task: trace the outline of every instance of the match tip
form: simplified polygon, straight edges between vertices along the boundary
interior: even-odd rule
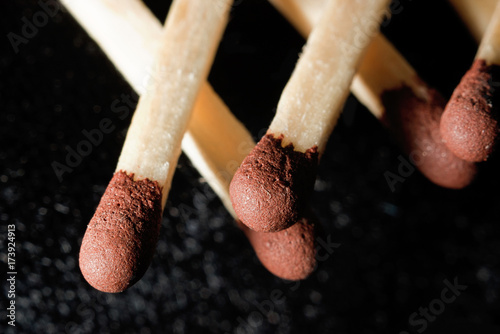
[[[82,242],[79,260],[81,272],[89,284],[100,291],[114,293],[123,291],[139,280],[145,273],[152,259],[158,238],[162,214],[161,203],[162,196],[161,189],[158,183],[147,179],[134,181],[133,174],[128,175],[124,172],[120,171],[115,173],[104,194],[95,213],[88,226]]]
[[[292,143],[285,147],[282,146],[283,135],[277,138],[271,134],[266,134],[245,159],[235,174],[230,185],[230,193],[232,204],[239,219],[250,228],[259,232],[277,232],[289,227],[299,220],[307,197],[313,188],[318,160],[317,148],[313,147],[304,153],[295,151]]]
[[[440,132],[440,122],[446,102],[442,96],[435,90],[430,88],[426,89],[428,97],[424,99],[415,95],[411,88],[404,86],[400,88],[385,92],[382,97],[386,110],[386,115],[382,121],[391,129],[409,157],[411,164],[407,163],[398,169],[399,177],[405,178],[409,176],[416,167],[431,181],[440,186],[452,189],[460,189],[466,187],[474,180],[477,170],[476,164],[459,158],[446,146]]]
[[[294,225],[280,232],[272,233],[255,232],[239,222],[240,227],[245,233],[263,266],[273,274],[278,277],[289,280],[302,280],[307,278],[313,271],[316,265],[315,225],[307,218],[302,218]]]
[[[492,85],[494,72],[498,72],[497,66],[487,66],[484,60],[477,59],[471,68],[464,76],[454,92],[446,107],[442,117],[440,126],[441,134],[448,148],[457,156],[462,159],[473,162],[477,162],[486,161],[492,152],[496,142],[499,131],[497,119],[496,106]]]

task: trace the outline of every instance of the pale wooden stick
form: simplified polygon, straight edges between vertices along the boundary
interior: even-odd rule
[[[158,43],[161,38],[162,25],[151,12],[147,9],[142,1],[134,0],[122,0],[118,1],[110,0],[62,0],[60,1],[85,30],[105,52],[125,78],[141,96],[145,91],[147,80],[151,72]],[[125,51],[123,45],[130,45]],[[147,35],[152,38],[143,39]]]
[[[219,5],[203,0],[178,0],[173,2],[161,39],[162,43],[156,59],[157,61],[145,92],[141,97],[129,128],[116,170],[136,174],[136,178],[145,178],[158,181],[163,190],[163,204],[164,206],[181,149],[181,141],[188,124],[201,84],[205,81],[226,23],[231,1],[224,1]]]
[[[489,22],[481,41],[479,48],[476,55],[476,59],[480,59],[484,60],[489,65],[493,64],[500,65],[500,3],[499,1]]]
[[[65,6],[103,50],[139,95],[146,91],[146,80],[151,70],[158,42],[160,38],[162,25],[141,0],[89,0],[85,1],[73,0],[61,0]],[[206,102],[196,102],[188,129],[184,136],[182,143],[182,149],[186,153],[202,176],[210,185],[221,199],[229,212],[235,217],[227,189],[234,171],[254,145],[251,135],[241,123],[233,116],[207,82],[202,85],[199,97]],[[213,151],[210,147],[217,147],[222,149]],[[211,125],[203,126],[204,121]]]
[[[480,41],[486,30],[498,2],[498,0],[449,0],[468,27],[474,37],[478,41]]]
[[[276,114],[269,128],[269,132],[277,136],[284,134],[283,145],[292,143],[297,151],[304,152],[309,149],[316,146],[321,154],[341,112],[342,107],[349,92],[349,87],[358,65],[367,46],[378,31],[379,24],[387,10],[388,0],[364,1],[354,0],[352,1],[330,1],[326,6],[321,18],[309,38],[303,54],[283,92],[278,105]]]

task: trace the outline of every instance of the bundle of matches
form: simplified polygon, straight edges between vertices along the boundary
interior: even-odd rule
[[[62,0],[66,7],[95,40],[137,92],[141,94],[147,91],[143,85],[144,79],[153,61],[157,42],[161,36],[161,24],[140,0],[121,1],[118,7],[116,1],[102,0],[91,0],[84,2]],[[212,187],[232,215],[236,217],[230,203],[228,191],[229,183],[234,171],[231,166],[239,164],[254,145],[251,136],[241,123],[234,118],[225,105],[208,84],[204,83],[195,103],[192,117],[182,143],[182,148],[202,175]],[[271,272],[281,278],[293,280],[304,279],[311,273],[315,266],[314,224],[304,218],[291,228],[279,233],[270,234],[258,233],[239,224],[247,236],[264,266]],[[89,283],[98,289],[109,292],[117,292],[133,284],[140,276],[123,288],[117,289],[114,277],[101,275],[97,285],[92,279]],[[129,256],[124,259],[126,263],[138,260],[133,256]],[[114,240],[110,240],[109,249],[112,252]],[[105,26],[99,22],[108,22]],[[114,268],[118,273],[121,269]],[[95,19],[96,13],[100,19]],[[142,269],[147,268],[147,262]],[[105,244],[102,249],[107,249]]]
[[[486,161],[494,149],[500,129],[498,116],[500,94],[497,90],[500,83],[500,2],[493,13],[492,18],[487,27],[481,42],[472,66],[463,77],[459,84],[454,91],[445,109],[441,122],[441,133],[448,147],[459,157],[466,160],[476,162]]]
[[[445,144],[440,134],[440,121],[446,102],[444,98],[435,90],[431,88],[421,79],[413,68],[382,34],[378,34],[368,47],[351,85],[351,91],[368,109],[385,126],[394,134],[398,142],[410,157],[422,174],[437,185],[448,188],[459,189],[469,185],[473,180],[476,174],[476,164],[461,159],[451,152]],[[307,37],[318,20],[327,0],[304,1],[298,0],[269,0],[298,30],[303,36]],[[486,2],[490,0],[480,0]]]

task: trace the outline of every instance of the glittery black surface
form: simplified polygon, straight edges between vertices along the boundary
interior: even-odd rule
[[[123,294],[103,294],[90,287],[81,276],[77,261],[83,233],[115,168],[130,118],[121,119],[111,111],[112,102],[125,94],[135,101],[134,93],[95,44],[67,13],[57,13],[15,54],[7,37],[9,32],[20,34],[26,18],[29,22],[41,10],[37,0],[1,1],[0,104],[0,243],[2,247],[0,262],[2,275],[7,272],[7,224],[16,225],[16,328],[7,325],[8,283],[2,278],[0,333],[362,333],[499,333],[499,305],[500,207],[498,157],[482,167],[480,178],[466,190],[452,191],[436,187],[415,171],[392,192],[383,176],[386,171],[398,171],[400,152],[382,126],[351,96],[321,163],[312,201],[322,228],[319,266],[308,280],[294,284],[274,277],[261,266],[245,238],[209,187],[204,184],[186,157],[181,155],[164,215],[156,257],[143,279]],[[237,0],[209,80],[239,119],[243,121],[257,138],[272,118],[281,91],[293,68],[304,41],[269,4],[262,0]],[[425,79],[448,97],[471,62],[477,47],[446,1],[398,1],[402,9],[383,30]],[[53,169],[53,161],[64,163],[67,153],[85,139],[84,130],[96,129],[104,118],[109,118],[114,128],[73,168],[59,179]],[[439,303],[447,281],[455,280],[468,287],[451,303]],[[439,311],[436,317],[430,315],[428,320],[418,314],[419,326],[409,325],[409,317],[421,307]],[[162,21],[165,17],[169,1],[146,1]]]

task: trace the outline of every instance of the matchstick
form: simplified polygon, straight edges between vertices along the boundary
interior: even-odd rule
[[[413,68],[382,34],[378,34],[373,40],[369,46],[351,86],[351,91],[368,109],[385,126],[393,133],[399,143],[410,157],[415,166],[431,181],[440,186],[455,189],[463,188],[471,183],[477,173],[475,164],[459,159],[445,145],[441,137],[439,129],[441,116],[446,102],[437,91],[431,88],[421,79]],[[306,38],[318,20],[326,1],[322,0],[269,0],[299,31]]]
[[[281,96],[275,116],[266,134],[244,161],[236,173],[230,185],[230,193],[233,206],[240,220],[250,228],[257,231],[272,232],[283,230],[297,221],[304,209],[304,200],[312,190],[319,158],[340,114],[359,61],[371,39],[377,32],[383,15],[387,10],[388,0],[358,1],[331,0],[327,5],[317,25],[310,36],[294,71]]]
[[[314,220],[310,214],[298,219],[298,222],[289,228],[275,233],[266,233],[253,231],[239,222],[229,200],[229,183],[233,176],[235,171],[249,152],[255,145],[248,132],[240,122],[229,112],[228,108],[207,84],[198,96],[193,117],[189,124],[190,136],[185,136],[183,144],[190,148],[183,150],[198,170],[206,179],[212,188],[219,188],[218,193],[227,209],[233,216],[253,247],[257,256],[266,269],[278,277],[289,280],[299,280],[304,279],[310,275],[316,266],[316,250]],[[215,176],[222,178],[223,182],[218,182]],[[191,145],[192,141],[197,145]]]
[[[474,38],[478,41],[480,41],[486,30],[491,19],[493,13],[498,2],[498,0],[449,0],[469,29]]]
[[[499,97],[500,75],[500,2],[496,7],[483,37],[472,66],[463,77],[453,93],[444,111],[441,122],[441,134],[449,149],[462,159],[475,162],[486,161],[494,150],[500,128],[498,122]]]
[[[80,254],[80,268],[87,281],[96,289],[106,292],[121,292],[141,278],[149,266],[156,247],[163,210],[181,149],[181,142],[202,83],[206,78],[227,21],[231,1],[220,1],[217,5],[203,0],[173,0],[160,40],[152,73],[145,92],[141,97],[134,115],[113,177],[104,194],[83,238]]]
[[[115,5],[117,0],[92,0],[82,1],[61,0],[65,6],[99,45],[139,95],[145,93],[144,79],[153,62],[157,42],[160,38],[162,26],[141,0],[120,0],[120,6]],[[201,175],[214,190],[232,216],[236,218],[229,196],[229,183],[236,168],[255,145],[250,133],[244,127],[230,112],[208,83],[204,83],[195,104],[192,116],[182,142],[182,148]],[[258,233],[239,224],[256,250],[256,254],[266,268],[275,275],[284,279],[295,280],[304,279],[312,272],[316,263],[313,225],[302,218],[299,223],[287,230],[272,234]],[[278,255],[286,253],[286,257]]]

